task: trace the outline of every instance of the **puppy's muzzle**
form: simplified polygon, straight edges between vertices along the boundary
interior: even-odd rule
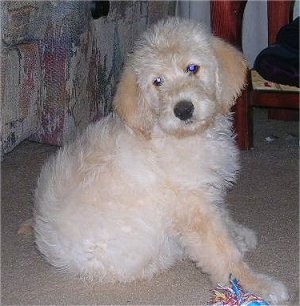
[[[183,100],[177,103],[174,108],[174,113],[176,117],[183,121],[190,119],[192,117],[194,110],[194,106],[192,102]]]

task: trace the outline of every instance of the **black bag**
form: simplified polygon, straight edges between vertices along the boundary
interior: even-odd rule
[[[285,85],[295,86],[299,87],[299,17],[292,22],[282,27],[279,31],[276,38],[276,43],[268,47],[262,51],[260,53],[257,57],[254,64],[254,68],[263,78],[272,82],[279,83]]]

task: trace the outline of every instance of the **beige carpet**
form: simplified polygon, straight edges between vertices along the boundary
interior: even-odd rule
[[[32,236],[20,236],[16,234],[19,224],[31,216],[32,202],[32,193],[42,162],[57,148],[30,142],[24,142],[13,151],[5,156],[2,165],[2,231],[1,292],[2,300],[1,305],[84,305],[88,304],[133,305],[151,304],[176,305],[204,305],[209,299],[210,284],[206,275],[201,273],[191,261],[180,262],[168,271],[156,276],[152,280],[126,284],[114,284],[102,285],[98,283],[85,283],[62,273],[46,263],[35,249]],[[265,112],[255,111],[255,149],[241,154],[242,169],[238,183],[229,194],[230,207],[236,219],[257,231],[259,235],[259,245],[257,249],[247,254],[247,260],[256,270],[274,275],[286,283],[293,298],[291,305],[299,305],[298,298],[299,274],[299,222],[298,199],[298,151],[299,147],[298,122],[266,121]],[[265,142],[266,136],[276,136],[273,142]]]

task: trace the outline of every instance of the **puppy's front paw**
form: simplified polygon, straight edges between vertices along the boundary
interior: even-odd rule
[[[283,302],[287,302],[289,300],[289,296],[288,291],[286,287],[282,282],[274,280],[271,280],[270,283],[270,287],[271,288],[267,289],[265,299],[271,303],[275,305],[282,305]]]
[[[265,300],[273,305],[281,305],[289,300],[289,296],[288,291],[284,284],[282,282],[275,280],[268,276],[261,274],[257,274],[250,282],[246,281],[244,283],[245,288],[250,291],[260,296]],[[242,285],[244,280],[241,280]]]

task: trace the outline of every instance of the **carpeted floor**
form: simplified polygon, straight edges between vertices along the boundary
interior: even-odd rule
[[[210,285],[207,277],[189,261],[180,262],[168,271],[156,276],[152,280],[123,284],[113,284],[85,283],[80,280],[66,275],[47,264],[35,249],[32,236],[20,236],[16,234],[19,224],[31,217],[32,201],[32,192],[42,164],[47,157],[57,149],[54,147],[25,141],[13,151],[5,156],[2,165],[2,232],[1,241],[2,245],[1,280],[1,305],[68,305],[107,304],[114,305],[125,304],[204,305],[210,298]],[[298,289],[299,285],[299,222],[298,199],[298,155],[299,145],[298,122],[266,121],[266,113],[260,110],[255,112],[255,149],[241,154],[242,169],[238,183],[229,194],[228,198],[232,212],[236,219],[256,230],[259,236],[259,245],[257,249],[247,254],[247,260],[256,270],[271,274],[286,283],[292,296],[291,305],[299,305]],[[264,141],[267,136],[271,136],[272,142]]]

